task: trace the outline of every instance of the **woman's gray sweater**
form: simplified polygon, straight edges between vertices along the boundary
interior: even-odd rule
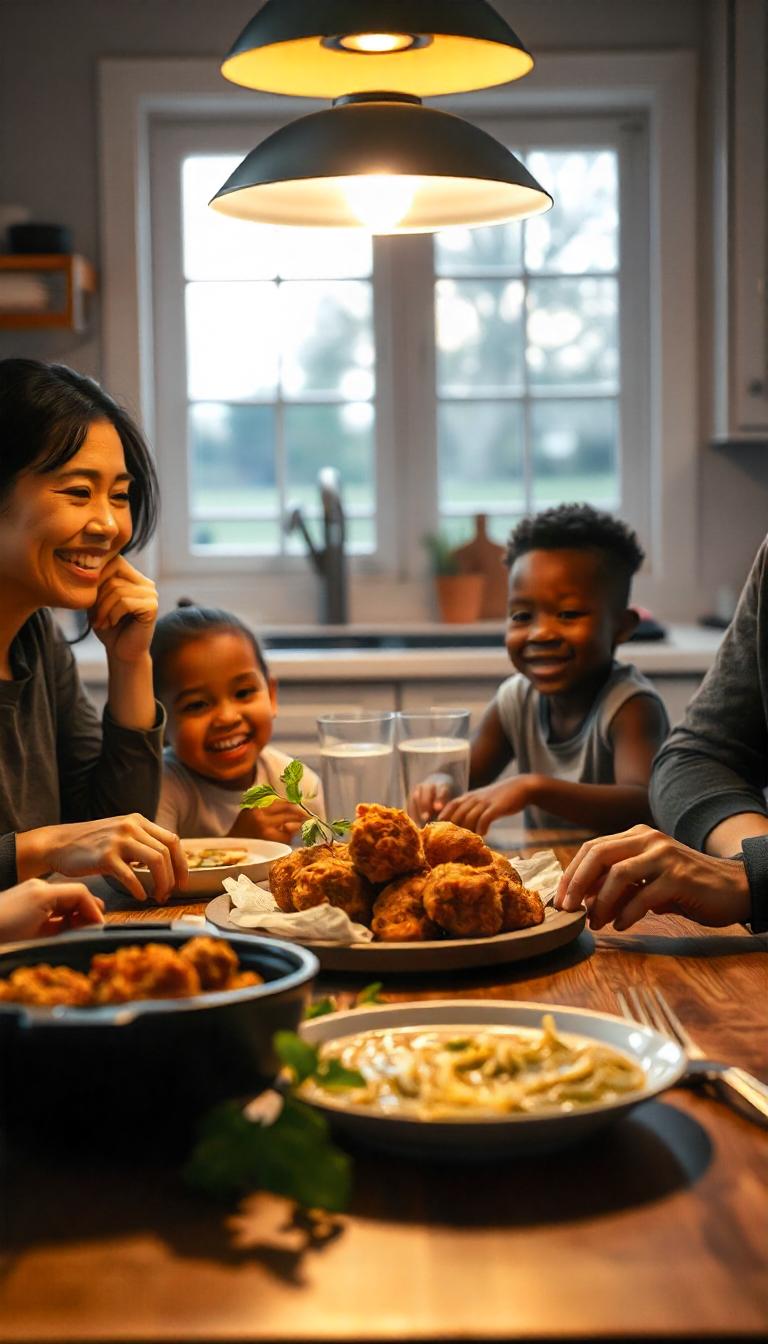
[[[0,891],[17,882],[15,833],[54,824],[113,816],[138,811],[152,820],[158,804],[161,775],[163,715],[159,713],[157,726],[146,732],[119,727],[105,710],[102,722],[82,686],[73,654],[48,610],[40,610],[27,621],[11,645],[11,664],[14,680],[0,682]]]
[[[655,760],[650,792],[651,806],[658,825],[679,840],[703,852],[708,834],[721,822],[740,812],[768,813],[764,791],[768,783],[768,537],[757,554],[734,615],[712,667],[688,706],[683,722],[675,727]]]

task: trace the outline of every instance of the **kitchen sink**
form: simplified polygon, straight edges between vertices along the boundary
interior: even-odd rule
[[[415,634],[375,633],[333,633],[313,632],[298,634],[274,634],[264,637],[262,642],[266,650],[343,650],[347,649],[398,650],[456,648],[503,648],[503,636],[500,632],[422,633]]]
[[[345,632],[337,629],[330,631],[280,632],[274,631],[261,640],[265,649],[277,651],[372,650],[386,651],[485,648],[503,650],[504,637],[501,629],[441,631],[401,632],[358,632],[351,628]],[[666,638],[666,630],[652,618],[642,617],[631,639],[637,640],[658,640]]]

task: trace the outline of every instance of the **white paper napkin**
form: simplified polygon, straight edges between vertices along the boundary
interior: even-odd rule
[[[230,913],[231,922],[243,928],[260,929],[273,935],[301,942],[323,941],[346,945],[356,942],[368,942],[372,940],[372,931],[361,924],[353,922],[343,910],[325,903],[300,912],[286,913],[280,910],[270,892],[255,884],[242,873],[237,879],[225,878],[223,884],[231,899],[233,908]]]
[[[302,912],[286,913],[279,909],[270,891],[241,874],[237,879],[225,878],[222,883],[232,902],[231,923],[243,928],[259,929],[277,936],[303,943],[321,941],[344,945],[356,942],[371,942],[373,935],[371,929],[352,921],[344,911],[325,903]],[[552,850],[541,850],[526,858],[509,857],[525,886],[538,891],[545,906],[552,902],[563,869]]]

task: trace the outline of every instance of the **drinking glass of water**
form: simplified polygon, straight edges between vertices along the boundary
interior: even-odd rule
[[[350,713],[332,713],[318,718],[321,771],[327,818],[331,820],[341,818],[354,819],[356,806],[361,802],[391,806],[394,794],[394,712],[362,711],[358,716]]]
[[[470,749],[469,734],[470,711],[458,709],[432,709],[424,712],[402,712],[397,714],[397,743],[405,805],[413,820],[420,824],[436,818],[448,800],[468,789]]]

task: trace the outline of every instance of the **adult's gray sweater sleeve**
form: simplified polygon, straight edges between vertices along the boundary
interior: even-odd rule
[[[701,851],[713,828],[731,816],[746,812],[768,813],[764,791],[768,782],[768,697],[766,679],[768,672],[768,537],[757,554],[733,618],[711,668],[688,707],[683,722],[675,727],[655,760],[649,798],[658,825],[679,840]]]

